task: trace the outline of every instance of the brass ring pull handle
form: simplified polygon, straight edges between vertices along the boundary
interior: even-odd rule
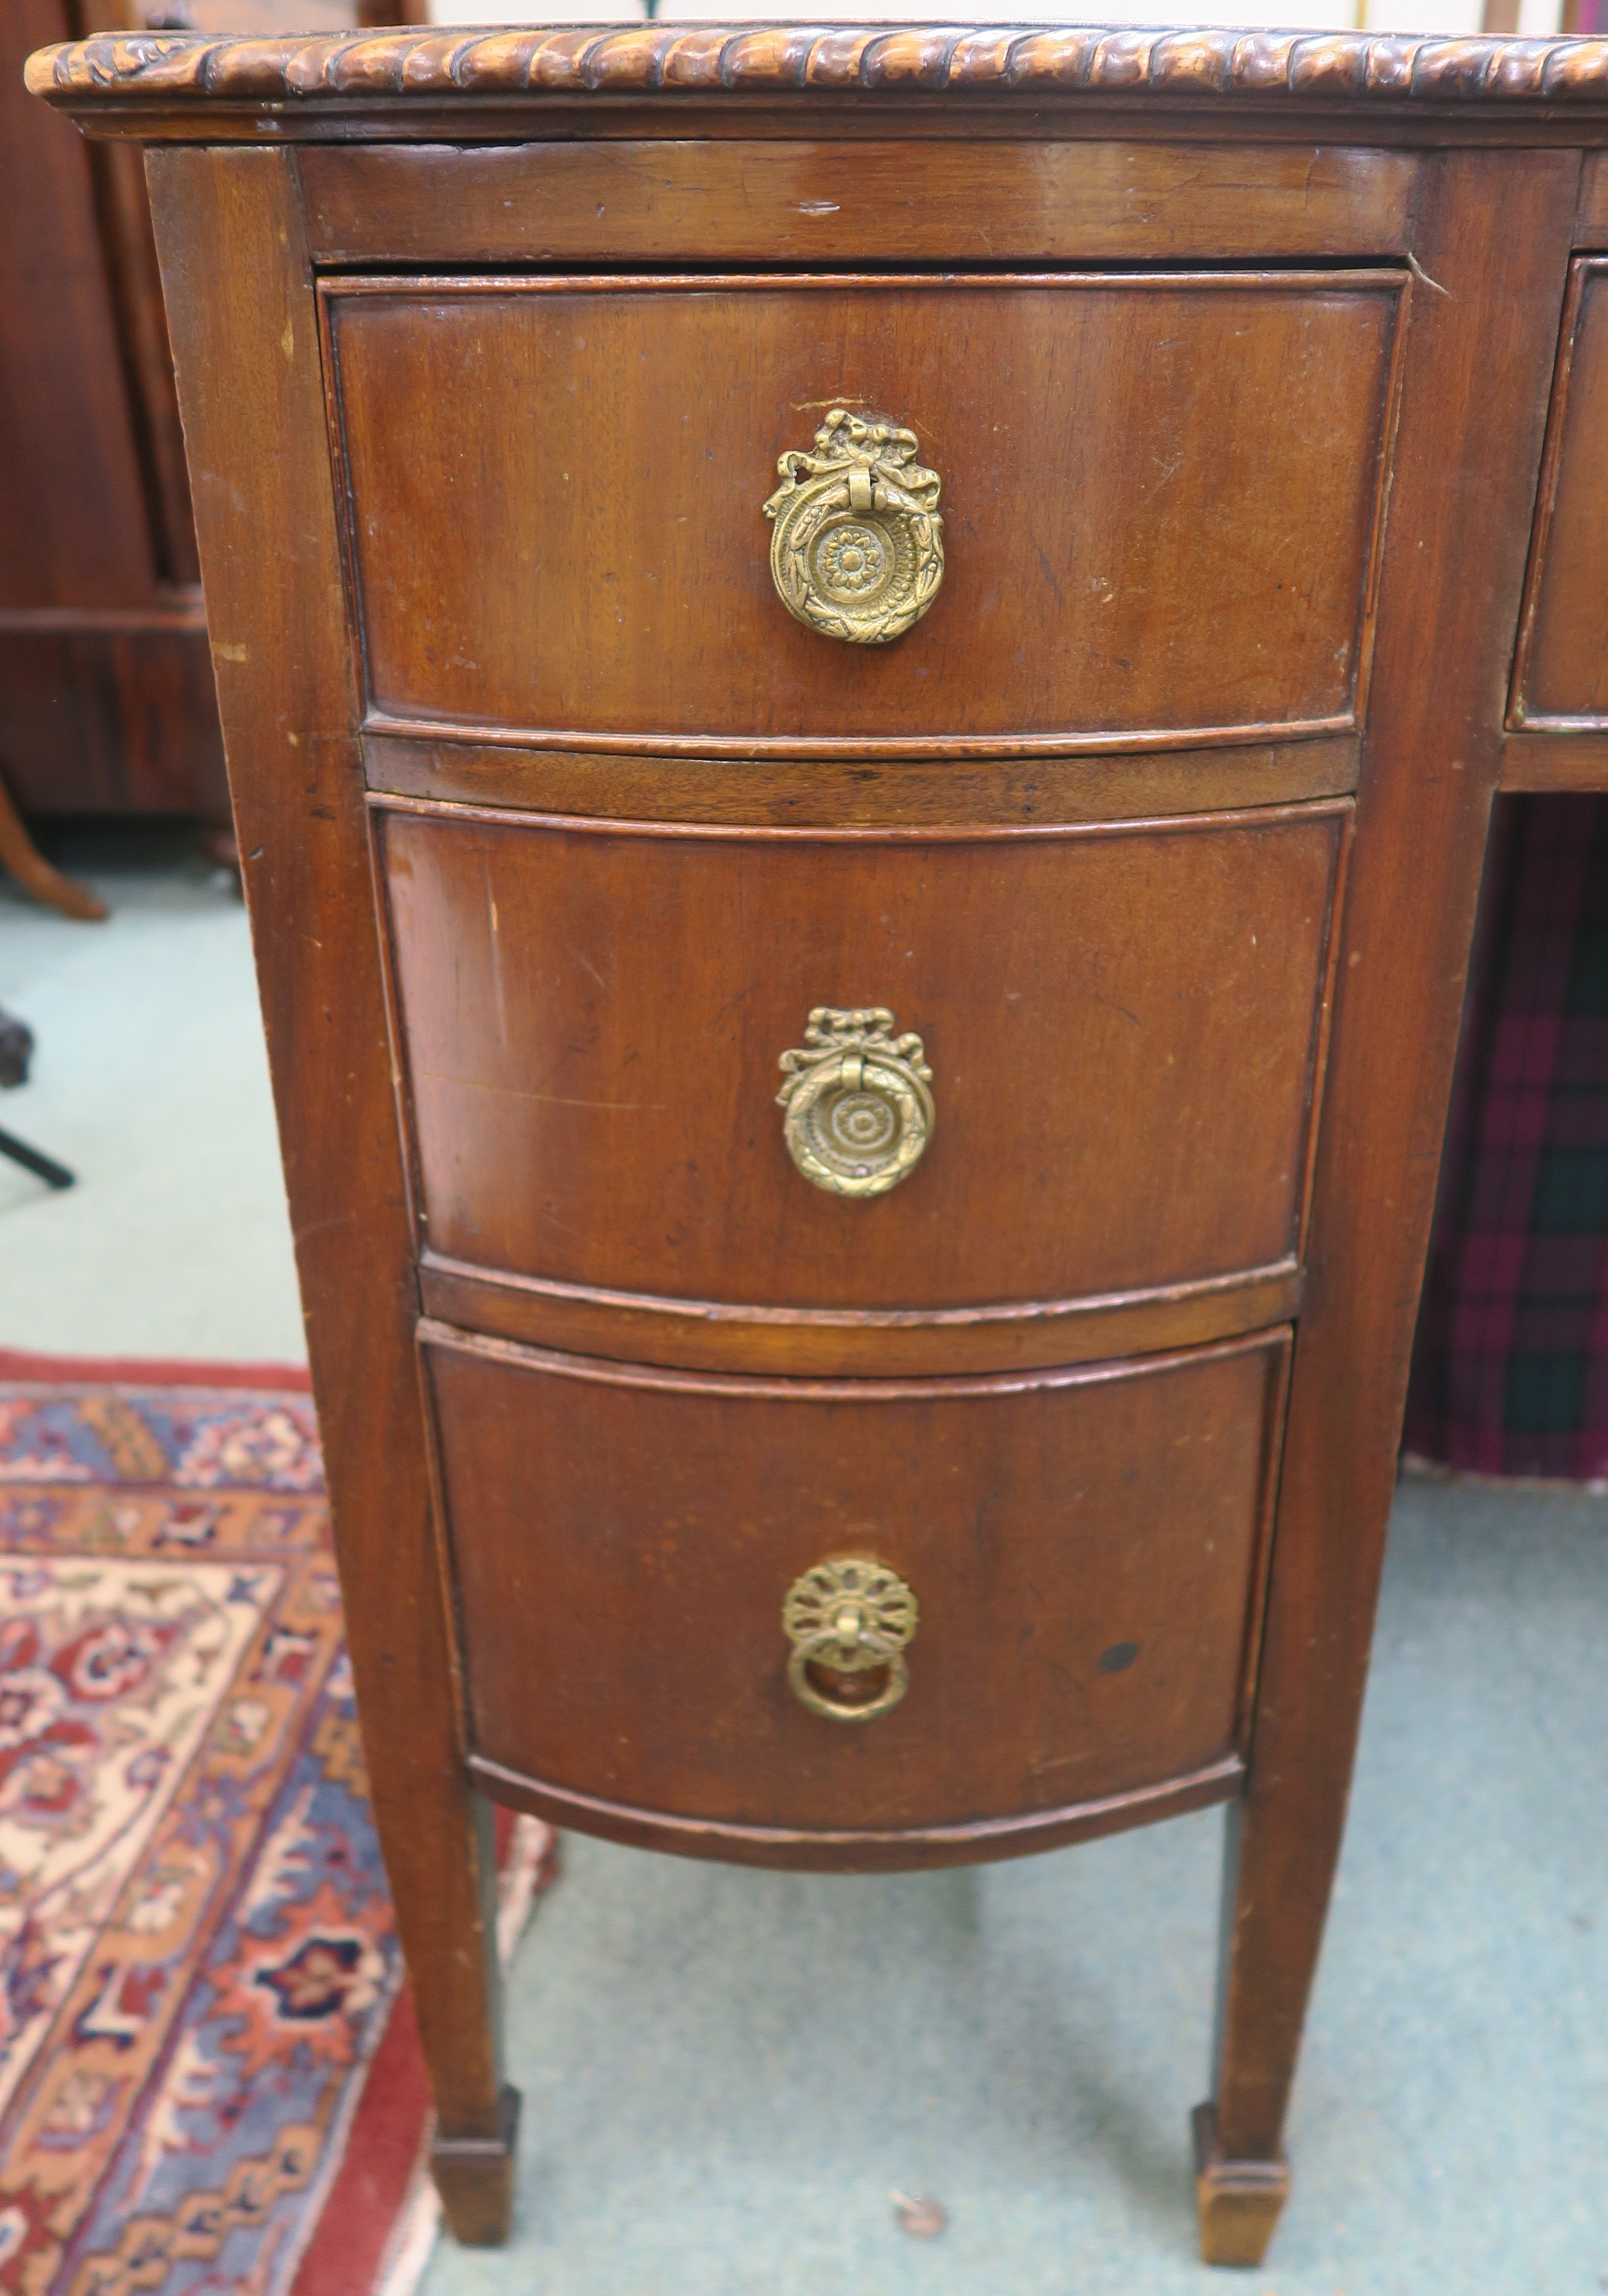
[[[786,1111],[784,1132],[788,1151],[797,1169],[816,1186],[835,1194],[864,1198],[885,1193],[906,1178],[926,1149],[936,1116],[920,1037],[913,1033],[894,1037],[894,1015],[888,1008],[817,1008],[811,1011],[804,1032],[804,1046],[783,1053],[780,1063],[787,1078],[776,1097]]]
[[[794,1582],[784,1601],[781,1624],[792,1645],[788,1671],[789,1687],[805,1707],[821,1717],[845,1722],[863,1722],[890,1711],[905,1695],[909,1678],[903,1651],[916,1632],[919,1611],[913,1591],[894,1571],[870,1559],[855,1555],[816,1564]]]
[[[914,431],[837,407],[815,433],[814,451],[788,450],[778,461],[782,484],[763,507],[771,521],[771,567],[778,594],[795,618],[829,636],[858,644],[886,644],[906,631],[931,605],[943,575],[943,520],[936,512],[941,483],[936,474],[913,461],[918,442]]]

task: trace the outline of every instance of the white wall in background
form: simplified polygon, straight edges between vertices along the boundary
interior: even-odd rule
[[[1104,19],[1093,17],[1086,5],[1056,4],[1056,0],[1041,0],[1037,7],[1019,17],[979,12],[977,20],[1089,22],[1098,20],[1147,26],[1217,24],[1287,29],[1367,29],[1453,35],[1478,30],[1481,0],[1233,0],[1215,9],[1193,8],[1176,0],[1127,0]],[[786,13],[819,20],[923,20],[942,17],[931,0],[832,0],[811,9],[743,6],[739,0],[663,0],[660,20],[763,20]],[[592,0],[583,8],[556,4],[554,0],[432,0],[431,18],[443,25],[641,21],[645,11],[633,0]],[[1522,0],[1521,29],[1533,37],[1557,30],[1561,0]]]
[[[523,0],[523,4],[513,4],[513,0],[431,0],[430,20],[444,25],[488,26],[570,22],[641,22],[645,11],[631,0],[594,0],[582,10]]]

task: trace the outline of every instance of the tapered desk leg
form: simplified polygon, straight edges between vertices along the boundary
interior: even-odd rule
[[[1205,2103],[1196,2108],[1193,2119],[1197,2210],[1203,2260],[1215,2266],[1255,2267],[1262,2262],[1289,2189],[1289,2169],[1282,2160],[1230,2161],[1222,2157],[1218,2137],[1214,2106]]]
[[[420,1710],[405,1735],[398,1718],[379,1727],[375,1712],[388,1703],[387,1680],[369,1702],[364,1724],[375,1807],[437,2117],[429,2162],[449,2229],[464,2245],[495,2246],[506,2240],[510,2226],[519,2095],[502,2078],[501,1974],[496,1946],[495,1857],[491,1805],[469,1787],[446,1732],[431,1729],[432,1714]],[[411,1759],[424,1732],[440,1742],[439,1791],[420,1792],[420,1776]],[[365,1640],[351,1601],[355,1646]],[[428,1710],[432,1701],[420,1695],[416,1705]]]
[[[1261,2261],[1288,2188],[1282,2130],[1340,1849],[1394,1483],[1395,1460],[1492,794],[1501,768],[1500,732],[1579,175],[1570,156],[1449,150],[1424,161],[1411,241],[1403,393],[1392,463],[1391,508],[1379,571],[1377,630],[1312,1198],[1245,1798],[1229,1816],[1221,1978],[1211,2099],[1196,2126],[1201,2238],[1208,2261],[1248,2267]],[[1506,314],[1500,332],[1480,320],[1479,294]],[[1424,676],[1424,631],[1433,626],[1437,675]],[[1447,581],[1444,570],[1476,564],[1481,582]]]
[[[1258,1877],[1253,1861],[1246,1858],[1244,1805],[1232,1805],[1228,1814],[1223,1906],[1222,1962],[1212,2071],[1213,2097],[1195,2109],[1192,2126],[1200,2248],[1204,2261],[1215,2266],[1253,2267],[1261,2265],[1288,2194],[1291,2176],[1282,2151],[1282,2122],[1300,2038],[1300,2012],[1274,2054],[1283,2060],[1271,2087],[1247,2093],[1249,2062],[1267,2032],[1247,2032],[1248,2014],[1266,2007],[1269,1971],[1260,1966],[1252,1929],[1240,1916],[1250,1910]]]
[[[431,2170],[450,2231],[463,2245],[496,2246],[507,2240],[510,2226],[520,2095],[502,2079],[501,1975],[496,1949],[494,1843],[490,1804],[471,1791],[455,1764],[429,1825],[415,1795],[402,1842],[382,1816],[381,1833],[437,2120],[429,2153]]]
[[[147,171],[191,467],[216,678],[333,1515],[347,1635],[372,1799],[438,2119],[434,2163],[449,2225],[461,2241],[494,2244],[509,2229],[517,2100],[502,2080],[494,1830],[467,1774],[449,1605],[432,1525],[427,1432],[413,1350],[416,1234],[396,1110],[358,734],[362,705],[339,609],[342,573],[320,348],[316,283],[294,152],[248,145],[225,151],[181,145],[150,154]],[[265,452],[241,453],[243,437],[270,442]]]
[[[436,1940],[412,1963],[414,1992],[439,2112],[430,2154],[431,2170],[448,2226],[460,2243],[492,2247],[507,2240],[511,2220],[514,2172],[520,2095],[502,2079],[502,2007],[494,1908],[494,1849],[491,1806],[478,1793],[468,1797],[474,1833],[469,1883],[483,1911],[474,1932],[484,2001],[478,2030],[455,2022],[462,2003],[445,1997],[457,1992],[461,1980],[446,1978]]]
[[[505,2085],[501,2092],[498,2130],[494,2137],[449,2137],[437,2134],[431,2146],[431,2170],[446,2219],[459,2243],[469,2246],[497,2246],[507,2240],[511,2219],[513,2177],[520,2104],[519,2092]]]
[[[1211,2097],[1193,2116],[1196,2194],[1202,2256],[1210,2264],[1255,2267],[1261,2263],[1291,2186],[1281,2139],[1341,1846],[1363,1677],[1392,1487],[1386,1457],[1373,1505],[1351,1550],[1364,1578],[1351,1589],[1359,1614],[1335,1641],[1350,1659],[1347,1682],[1331,1685],[1327,1700],[1292,1690],[1285,1708],[1264,1717],[1260,1767],[1254,1752],[1247,1796],[1227,1812],[1220,1961]],[[1286,1654],[1309,1643],[1308,1622],[1293,1627],[1307,1574],[1297,1573],[1303,1584],[1279,1605],[1277,1585],[1265,1673],[1284,1683]]]

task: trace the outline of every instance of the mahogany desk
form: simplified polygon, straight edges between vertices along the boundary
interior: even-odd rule
[[[1223,1968],[1212,2091],[1195,2129],[1204,2251],[1224,2264],[1259,2259],[1286,2191],[1279,2139],[1341,1833],[1491,793],[1590,779],[1608,742],[1608,45],[1024,29],[698,27],[241,41],[110,37],[37,56],[29,84],[94,134],[144,140],[372,1786],[439,2109],[437,2175],[461,2238],[504,2235],[517,2104],[500,2066],[486,1798],[655,1848],[810,1868],[894,1867],[1017,1854],[1221,1800],[1229,1811]]]

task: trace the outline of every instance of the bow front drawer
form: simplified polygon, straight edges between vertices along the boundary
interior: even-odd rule
[[[795,750],[912,753],[943,740],[973,752],[1349,728],[1360,710],[1402,273],[1376,271],[899,277],[331,280],[322,288],[336,452],[349,511],[348,559],[372,723],[489,729],[562,748],[601,744],[746,755]]]
[[[376,814],[426,1275],[445,1265],[526,1287],[592,1287],[615,1300],[743,1303],[849,1317],[861,1311],[962,1313],[1220,1282],[1293,1261],[1299,1244],[1326,1000],[1333,903],[1350,822],[1349,801],[1040,834],[727,833],[390,805]],[[584,1351],[615,1355],[647,1343],[587,1337]],[[480,1310],[437,1310],[485,1326]]]
[[[461,1621],[470,1757],[491,1784],[599,1829],[668,1847],[799,1864],[905,1863],[1031,1846],[1132,1817],[1136,1802],[1172,1808],[1228,1794],[1242,1773],[1245,1714],[1253,1677],[1288,1333],[1131,1364],[982,1381],[819,1383],[692,1377],[524,1350],[426,1324],[423,1356],[436,1415],[446,1561]]]

